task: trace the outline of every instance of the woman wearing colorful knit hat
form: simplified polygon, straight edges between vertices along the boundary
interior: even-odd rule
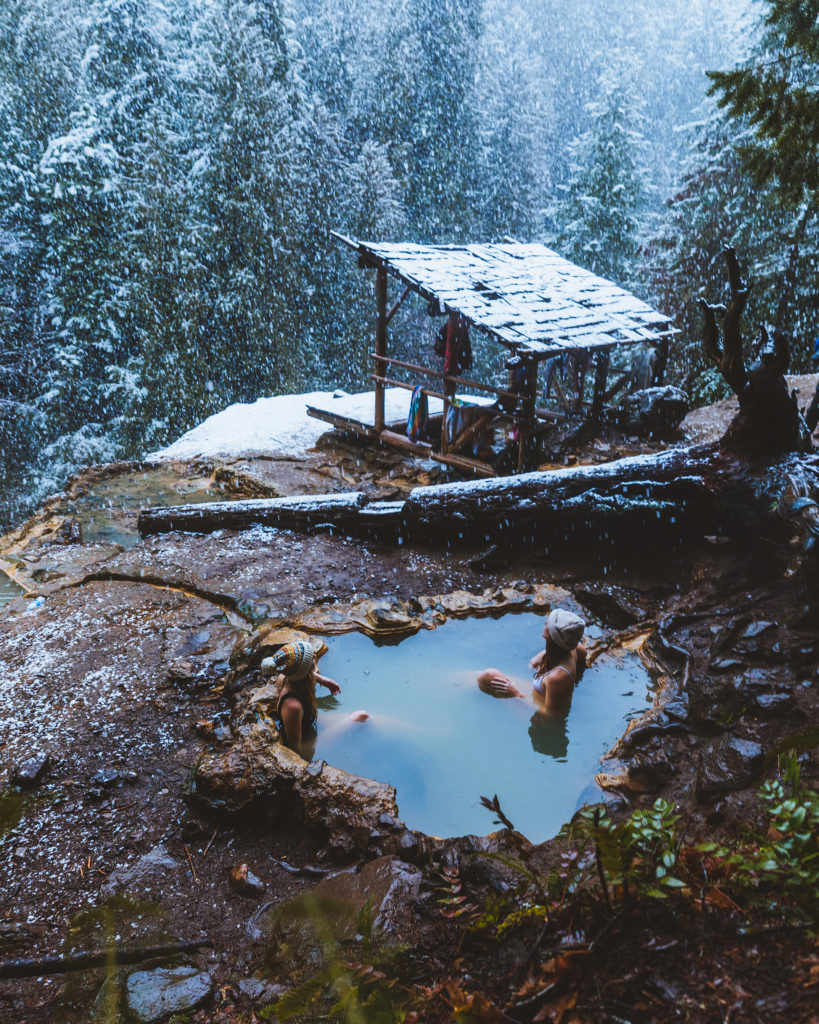
[[[261,664],[262,675],[276,675],[276,681],[280,688],[276,708],[276,717],[286,745],[297,751],[301,750],[306,734],[315,729],[317,717],[316,696],[316,683],[321,684],[333,695],[340,693],[340,687],[335,681],[318,673],[316,653],[312,645],[305,641],[293,641],[284,644],[270,657],[264,659]]]
[[[549,713],[567,711],[575,685],[585,668],[586,660],[586,649],[582,642],[585,626],[584,620],[572,612],[562,609],[553,609],[547,618],[542,634],[546,642],[546,647],[531,659],[530,667],[535,673],[533,693],[536,706]],[[497,669],[491,668],[481,673],[478,678],[479,687],[490,695],[501,698],[525,697],[519,688],[504,674]]]

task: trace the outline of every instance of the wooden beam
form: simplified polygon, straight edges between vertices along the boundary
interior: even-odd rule
[[[441,452],[446,455],[449,445],[447,433],[447,414],[450,404],[450,398],[454,396],[456,388],[453,378],[445,375],[444,378],[444,388],[443,411],[441,429]],[[456,326],[458,314],[453,312],[449,312],[448,327],[450,335],[454,334]]]
[[[518,422],[518,416],[512,413],[505,412],[493,406],[474,405],[472,408],[483,410],[494,418],[516,423]],[[410,391],[414,390],[415,386],[407,382],[377,375],[373,373],[369,378],[375,382],[380,382],[386,387],[396,387]],[[440,392],[424,387],[422,390],[427,396],[443,400],[447,396]],[[560,414],[551,414],[555,416]]]
[[[617,379],[606,391],[604,397],[604,402],[609,402],[627,383],[630,375],[630,371],[626,370]]]
[[[519,432],[518,445],[518,473],[523,472],[525,468],[527,443],[534,435],[536,425],[536,411],[535,413],[537,390],[538,366],[535,360],[527,360],[528,366],[526,377],[526,393],[521,395],[521,408],[518,428]]]
[[[395,314],[401,306],[412,290],[408,284],[401,296],[388,312],[386,318],[387,325],[389,324]]]
[[[610,358],[610,351],[607,349],[597,354],[596,359],[595,379],[594,386],[591,409],[591,415],[595,420],[601,416],[603,409],[607,383]]]
[[[467,426],[455,439],[450,446],[450,452],[460,452],[473,440],[474,436],[482,430],[492,418],[492,413],[489,412],[483,415],[477,415],[474,421]]]
[[[519,399],[520,397],[517,393],[456,376],[447,375],[442,371],[412,363],[406,362],[394,357],[387,357],[385,361],[389,366],[397,366],[443,380],[452,381],[457,385],[495,394],[501,397],[512,399]],[[372,352],[370,358],[377,359],[376,353]]]
[[[309,416],[324,421],[341,430],[349,431],[371,439],[374,435],[374,429],[369,425],[358,420],[325,410],[307,406],[307,412]]]
[[[461,455],[440,453],[433,452],[430,457],[435,461],[445,464],[451,465],[480,475],[493,477],[497,475],[495,469],[489,464],[482,461],[466,457]]]
[[[427,457],[432,453],[432,445],[426,442],[413,442],[407,437],[390,430],[384,428],[379,435],[379,440],[384,443]]]
[[[376,292],[377,315],[375,348],[376,356],[376,373],[383,376],[386,370],[387,330],[387,270],[380,266],[377,271]],[[385,404],[384,385],[376,380],[375,395],[374,428],[378,435],[385,428]]]

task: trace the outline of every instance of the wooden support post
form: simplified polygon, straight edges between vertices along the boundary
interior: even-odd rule
[[[406,286],[401,296],[392,307],[387,314],[386,319],[387,324],[389,324],[396,313],[412,290],[410,286]]]
[[[663,386],[665,382],[665,375],[669,356],[670,338],[666,336],[660,339],[656,347],[654,370],[651,382],[651,386]]]
[[[450,406],[450,399],[455,396],[456,386],[455,382],[450,376],[444,376],[443,385],[443,392],[444,396],[443,405],[443,412],[441,430],[441,453],[446,454],[449,447],[447,432],[447,413]],[[454,337],[456,330],[457,313],[450,312],[449,316],[448,329],[450,337]]]
[[[387,368],[386,358],[387,348],[387,325],[388,321],[387,306],[387,270],[384,266],[377,268],[376,291],[377,317],[376,326],[375,353],[375,373],[381,377],[385,376]],[[377,436],[385,428],[385,387],[381,381],[375,380],[375,396],[374,429]]]
[[[594,388],[591,411],[592,418],[596,420],[602,415],[606,391],[610,358],[610,351],[605,349],[596,355],[596,367]]]
[[[537,425],[535,412],[537,392],[538,364],[533,360],[527,360],[524,388],[521,393],[521,403],[519,424],[518,457],[517,473],[523,472],[526,467],[528,449],[534,438]]]

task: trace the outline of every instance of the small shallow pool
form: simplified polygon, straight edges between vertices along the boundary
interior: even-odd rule
[[[532,613],[448,622],[434,631],[423,631],[393,646],[379,646],[357,632],[328,640],[330,651],[321,661],[321,672],[335,678],[343,688],[339,698],[321,697],[315,757],[358,775],[394,784],[401,818],[409,827],[442,837],[493,832],[493,815],[481,806],[480,797],[498,795],[504,812],[521,832],[537,843],[555,835],[576,809],[578,800],[599,769],[599,760],[622,734],[629,720],[643,712],[651,701],[651,678],[638,655],[630,653],[601,656],[586,673],[576,690],[568,715],[551,719],[536,713],[531,702],[495,699],[479,691],[475,678],[482,669],[493,665],[514,678],[529,692],[528,659],[542,648],[543,617]],[[350,723],[347,715],[364,708],[373,716],[367,723]],[[588,637],[600,636],[599,629],[589,626]]]
[[[16,597],[24,593],[24,590],[7,575],[4,571],[0,570],[0,609]]]

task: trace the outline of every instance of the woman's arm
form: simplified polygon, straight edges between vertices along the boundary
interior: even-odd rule
[[[534,656],[530,661],[530,669],[535,672],[539,673],[543,671],[545,666],[546,650],[544,649]]]
[[[324,676],[316,672],[315,675],[316,682],[327,688],[332,695],[337,695],[341,689],[338,683],[332,679]]]

